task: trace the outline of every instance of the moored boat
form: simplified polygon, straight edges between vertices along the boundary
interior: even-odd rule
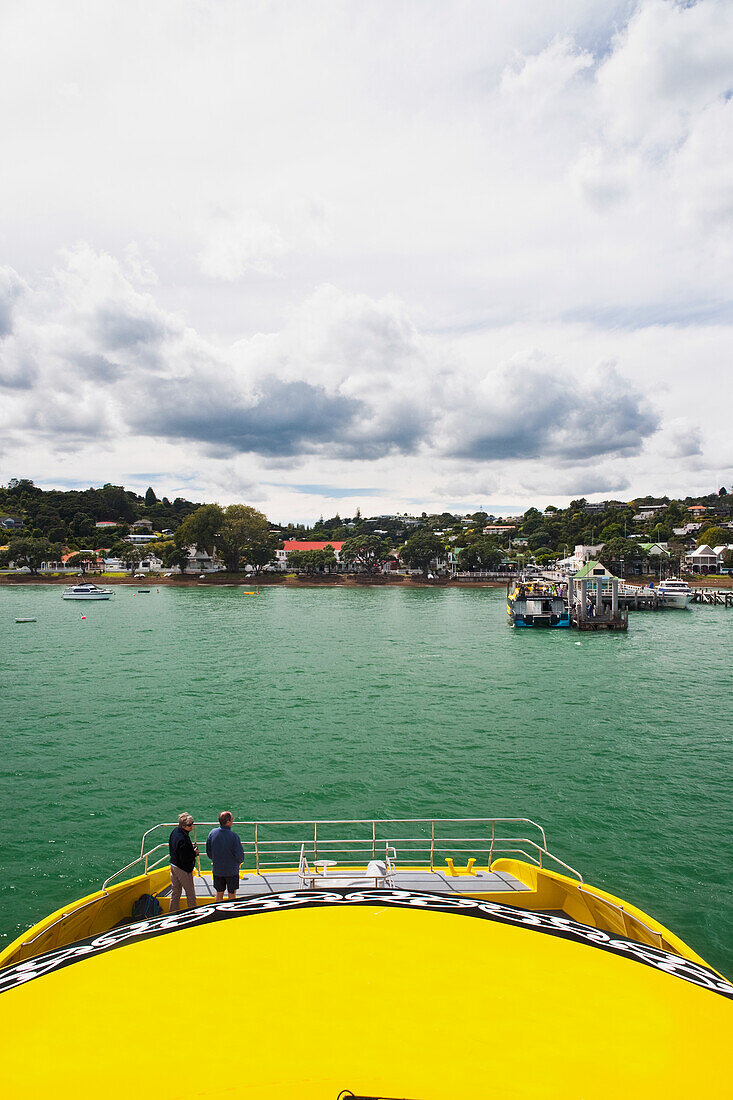
[[[62,594],[62,599],[75,600],[107,600],[111,598],[112,593],[111,589],[105,589],[97,586],[96,584],[90,582],[75,585],[68,587]]]
[[[656,590],[658,594],[663,600],[665,606],[670,608],[681,609],[687,608],[691,605],[693,597],[693,592],[686,582],[678,578],[670,578],[659,583]]]
[[[567,628],[570,624],[570,616],[566,600],[560,593],[558,585],[541,582],[520,582],[508,594],[507,611],[511,625],[518,627],[536,627]]]
[[[195,1063],[179,1094],[214,1097],[222,1094],[222,1075],[236,1078],[236,1095],[319,1097],[346,1095],[434,1100],[463,1096],[660,1098],[725,1094],[729,1081],[727,1045],[733,1020],[733,986],[672,932],[632,905],[584,882],[580,874],[549,851],[544,830],[527,819],[455,819],[236,823],[248,861],[237,900],[217,903],[209,870],[195,874],[197,908],[169,914],[168,823],[144,834],[139,856],[90,895],[47,917],[0,953],[0,1025],[10,1053],[3,1066],[3,1096],[90,1095],[128,1096],[141,1088],[140,1060],[119,1055],[140,1048],[150,1005],[167,1014],[183,1035],[212,1036],[232,1028],[250,1054],[229,1068]]]

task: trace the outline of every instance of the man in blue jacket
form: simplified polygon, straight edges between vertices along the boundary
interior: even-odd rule
[[[244,859],[244,853],[240,838],[231,828],[233,819],[231,812],[225,811],[219,814],[219,827],[212,830],[207,837],[206,846],[206,854],[212,860],[213,879],[217,902],[223,901],[225,887],[228,892],[228,900],[235,900],[239,882],[239,868]]]

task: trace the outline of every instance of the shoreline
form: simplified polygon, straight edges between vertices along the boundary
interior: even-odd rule
[[[272,587],[305,588],[382,587],[390,586],[415,587],[482,587],[505,588],[507,581],[479,577],[474,581],[462,579],[441,578],[430,580],[419,577],[393,576],[333,575],[325,577],[268,574],[260,577],[252,577],[245,574],[223,574],[207,574],[204,580],[193,574],[178,575],[168,578],[151,575],[135,579],[128,576],[107,576],[95,574],[84,577],[64,576],[0,575],[0,586],[22,586],[31,584],[68,587],[72,584],[90,582],[103,586],[154,587],[244,587],[250,589]]]
[[[88,581],[106,586],[151,587],[237,587],[256,588],[277,587],[300,588],[339,587],[380,587],[393,586],[429,588],[505,588],[508,580],[481,578],[473,580],[465,578],[437,578],[431,581],[427,578],[401,575],[393,576],[381,574],[374,576],[351,574],[301,577],[291,574],[266,574],[257,578],[246,574],[221,574],[206,574],[204,581],[197,574],[186,574],[169,577],[150,575],[136,579],[126,575],[109,576],[94,574],[83,577],[67,575],[53,576],[22,574],[0,574],[0,586],[46,585],[67,587],[73,584]],[[691,588],[733,589],[733,576],[722,575],[717,577],[687,577],[686,581]],[[645,587],[656,578],[649,576],[622,578],[627,583]]]

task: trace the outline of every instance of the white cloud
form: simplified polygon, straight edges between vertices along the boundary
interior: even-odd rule
[[[0,201],[0,407],[4,473],[121,478],[143,468],[187,476],[224,495],[272,482],[264,501],[279,509],[306,507],[287,479],[314,485],[374,486],[377,509],[466,485],[524,500],[553,482],[561,492],[686,491],[690,477],[732,477],[725,407],[730,398],[733,172],[733,10],[726,1],[570,0],[560,9],[537,0],[522,5],[374,3],[358,11],[326,3],[317,21],[296,4],[110,4],[102,11],[79,0],[63,7],[33,0],[0,16],[0,94],[6,107]],[[324,505],[314,491],[311,515]]]

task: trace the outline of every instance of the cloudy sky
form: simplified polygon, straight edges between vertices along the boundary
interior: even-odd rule
[[[520,0],[310,0],[1,0],[0,13],[0,481],[26,476],[47,487],[116,483],[171,496],[256,504],[275,520],[313,520],[320,514],[515,507],[645,493],[697,494],[733,483],[731,350],[733,343],[733,7],[729,0]]]

